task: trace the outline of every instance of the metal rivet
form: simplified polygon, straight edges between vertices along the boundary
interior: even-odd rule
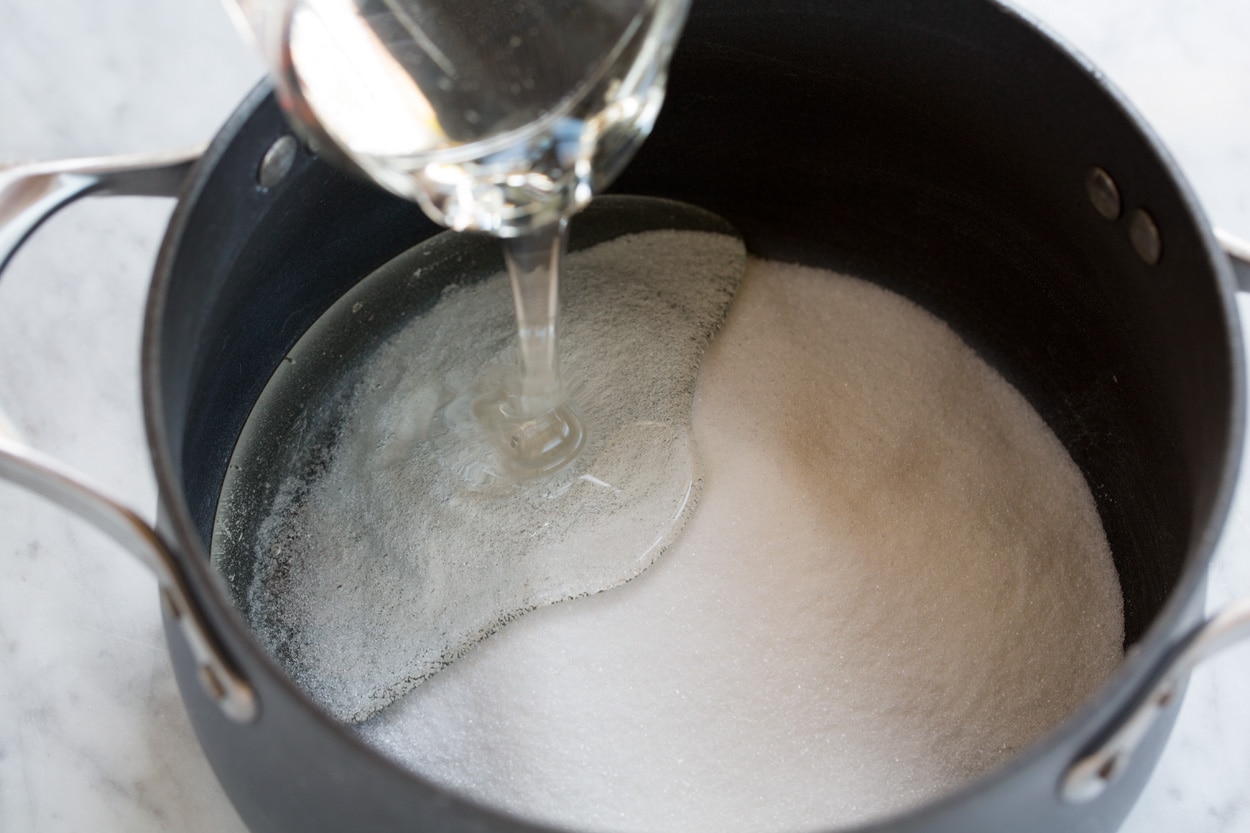
[[[1157,225],[1152,216],[1143,209],[1136,209],[1131,216],[1129,230],[1129,235],[1133,248],[1145,263],[1152,266],[1157,264],[1161,258],[1162,248],[1161,235]]]
[[[1087,194],[1090,201],[1099,214],[1108,220],[1115,220],[1120,216],[1122,209],[1122,201],[1117,185],[1108,172],[1100,167],[1094,167],[1088,173],[1086,179]]]
[[[288,134],[277,139],[264,154],[258,170],[257,181],[263,188],[270,188],[278,184],[289,172],[293,166],[298,148],[298,143],[294,137]]]
[[[212,667],[206,664],[201,664],[198,668],[198,674],[200,682],[206,693],[216,702],[223,700],[226,696],[226,691],[225,687]]]

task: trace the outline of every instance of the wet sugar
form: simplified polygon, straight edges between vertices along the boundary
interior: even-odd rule
[[[746,263],[743,243],[734,236],[700,232],[656,231],[613,240],[567,257],[562,293],[564,312],[561,345],[569,398],[587,427],[585,446],[573,463],[548,478],[521,481],[508,477],[495,446],[474,415],[474,408],[516,364],[513,349],[516,326],[505,275],[446,289],[431,310],[413,318],[363,359],[342,385],[307,405],[288,437],[293,450],[272,504],[252,535],[231,535],[231,500],[219,515],[215,557],[219,565],[238,561],[240,546],[256,564],[243,607],[256,634],[297,683],[338,720],[357,722],[385,707],[516,616],[539,606],[616,587],[644,570],[663,553],[698,499],[700,478],[691,435],[691,407],[702,354],[726,316]],[[366,302],[352,307],[352,317],[371,314]]]

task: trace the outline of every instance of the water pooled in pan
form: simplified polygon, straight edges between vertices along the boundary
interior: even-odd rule
[[[562,349],[570,396],[588,428],[583,451],[573,463],[545,479],[510,479],[472,414],[484,391],[511,371],[515,322],[504,275],[445,286],[435,302],[397,315],[393,299],[360,291],[349,294],[306,335],[263,394],[239,443],[223,492],[214,537],[214,559],[259,638],[301,686],[337,718],[355,722],[375,713],[517,615],[535,607],[612,588],[640,573],[658,557],[680,529],[699,492],[698,465],[690,430],[691,403],[702,353],[725,316],[745,266],[743,243],[709,214],[693,220],[683,213],[679,225],[718,231],[650,231],[610,239],[568,257],[563,288]],[[419,283],[427,273],[471,275],[489,270],[474,256],[462,258],[463,244],[442,241],[387,267],[376,282]],[[591,238],[611,238],[613,229],[671,223],[654,201],[605,201],[577,221]],[[344,351],[335,340],[358,329],[360,344]]]

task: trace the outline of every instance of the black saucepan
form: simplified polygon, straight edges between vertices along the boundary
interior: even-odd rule
[[[1125,817],[1161,751],[1188,668],[1205,652],[1247,629],[1245,608],[1202,624],[1203,573],[1224,520],[1241,446],[1243,382],[1232,270],[1178,173],[1140,122],[1091,71],[1013,12],[989,0],[775,0],[708,0],[696,4],[674,61],[668,101],[653,134],[614,190],[674,198],[710,209],[737,226],[756,255],[845,270],[902,293],[943,318],[1023,392],[1067,446],[1095,496],[1123,587],[1127,657],[1116,677],[1065,723],[1004,767],[950,797],[869,829],[901,831],[1110,831]],[[257,646],[206,560],[219,488],[238,432],[273,369],[301,333],[354,282],[437,230],[416,208],[336,171],[292,139],[272,97],[261,88],[242,104],[187,177],[162,247],[148,304],[142,361],[146,421],[162,500],[158,534],[11,440],[0,440],[0,472],[85,513],[149,558],[160,574],[170,649],[188,712],[207,756],[246,823],[256,831],[379,830],[520,831],[528,826],[454,797],[391,764],[318,711]],[[38,223],[44,208],[90,190],[160,193],[180,170],[85,168],[72,180],[52,173],[7,182],[10,191],[40,189],[0,238],[14,244]]]

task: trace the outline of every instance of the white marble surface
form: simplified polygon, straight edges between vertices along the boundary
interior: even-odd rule
[[[179,702],[159,628],[154,583],[130,558],[94,531],[7,485],[0,485],[0,831],[239,831],[242,825],[204,762]],[[67,460],[146,513],[155,505],[139,410],[136,361],[145,285],[170,205],[129,199],[81,203],[54,220],[24,250],[0,283],[0,396],[19,426],[38,446]],[[153,149],[195,142],[210,135],[261,72],[214,0],[1,0],[0,5],[0,159],[40,158]],[[1097,62],[1147,117],[1176,155],[1216,223],[1250,238],[1250,3],[1242,0],[1026,0],[1023,4]],[[1250,831],[1250,648],[1243,645],[1197,672],[1167,753],[1123,833]],[[1211,606],[1250,591],[1250,491],[1244,489],[1211,577]]]

